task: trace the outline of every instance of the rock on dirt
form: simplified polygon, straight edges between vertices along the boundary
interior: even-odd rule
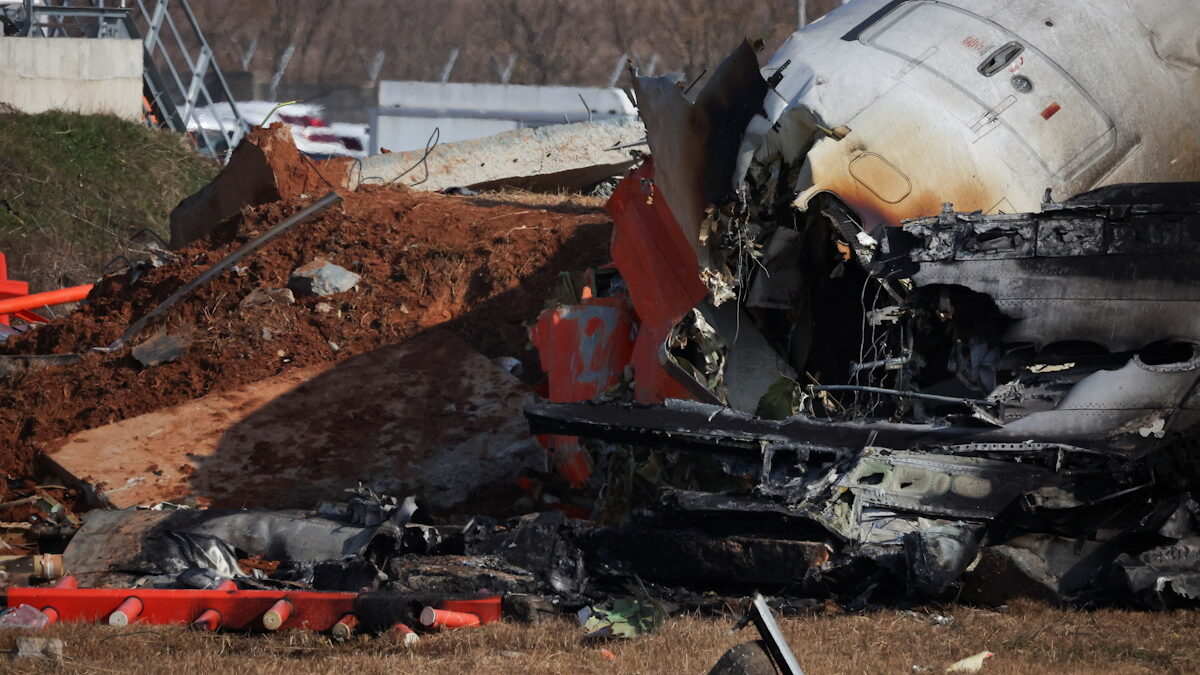
[[[304,295],[327,296],[347,291],[355,287],[362,277],[340,266],[323,259],[317,259],[294,270],[289,278],[289,287],[296,292]]]

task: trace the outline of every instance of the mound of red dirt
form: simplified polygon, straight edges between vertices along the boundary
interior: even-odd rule
[[[496,197],[454,197],[389,188],[364,188],[309,222],[302,223],[186,297],[158,325],[150,326],[132,345],[160,331],[191,331],[193,342],[182,359],[151,368],[141,367],[126,348],[112,355],[88,350],[110,344],[134,321],[248,240],[303,208],[313,200],[297,198],[245,209],[211,236],[177,252],[181,259],[134,280],[127,274],[109,276],[96,286],[85,305],[69,316],[9,341],[2,351],[8,354],[85,354],[77,365],[47,368],[9,377],[0,396],[0,472],[16,477],[35,476],[37,451],[48,441],[294,369],[331,362],[403,340],[435,325],[450,328],[487,356],[515,356],[523,362],[526,372],[538,372],[536,355],[528,349],[526,323],[534,319],[558,284],[561,273],[607,262],[611,226],[604,212],[568,204],[532,207]],[[362,276],[357,289],[326,297],[297,297],[294,304],[278,301],[247,308],[241,302],[256,289],[286,287],[291,270],[321,257]]]

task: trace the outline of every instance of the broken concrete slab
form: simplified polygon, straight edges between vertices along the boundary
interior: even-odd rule
[[[354,273],[325,259],[318,258],[296,269],[291,273],[289,281],[289,288],[300,294],[307,295],[325,296],[347,291],[355,287],[361,279],[360,275]]]
[[[348,188],[355,189],[360,185],[398,184],[431,191],[439,191],[453,187],[468,187],[482,189],[513,187],[535,191],[555,191],[585,188],[623,172],[633,165],[634,160],[628,149],[613,149],[635,143],[645,138],[645,130],[640,120],[625,118],[520,129],[485,138],[438,145],[427,154],[424,149],[398,153],[389,153],[369,157],[349,168]]]
[[[83,485],[95,502],[119,508],[170,501],[231,508],[303,508],[340,495],[343,489],[360,481],[373,489],[394,494],[412,494],[433,509],[446,509],[460,503],[477,490],[490,485],[510,485],[522,468],[544,466],[546,456],[529,434],[520,410],[534,398],[524,385],[448,331],[432,331],[409,341],[354,357],[325,370],[309,369],[290,372],[237,389],[213,394],[188,403],[76,434],[48,445],[45,455],[60,472]]]
[[[208,235],[224,220],[238,214],[243,208],[298,197],[302,194],[316,194],[329,189],[330,185],[342,182],[349,160],[314,161],[302,156],[295,145],[290,127],[277,122],[265,128],[255,128],[232,153],[229,161],[216,178],[198,192],[184,199],[172,212],[170,218],[170,247],[175,250]]]

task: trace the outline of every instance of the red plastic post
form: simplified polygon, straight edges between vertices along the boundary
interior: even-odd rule
[[[392,627],[392,632],[402,637],[405,646],[410,646],[419,642],[419,636],[406,624],[401,622]]]
[[[425,607],[420,614],[420,620],[423,625],[430,628],[449,629],[480,626],[480,617],[470,613],[437,609],[430,607]]]
[[[213,609],[206,609],[192,622],[191,627],[202,630],[211,631],[217,630],[221,624],[221,614]]]
[[[293,605],[285,599],[280,599],[272,605],[270,609],[264,613],[262,621],[265,628],[270,631],[278,630],[288,619],[292,615]]]
[[[0,252],[0,299],[6,298],[23,296],[28,294],[28,286],[25,282],[9,281],[7,274],[6,256]],[[8,314],[0,314],[0,325],[10,325],[10,318]]]
[[[78,586],[76,578],[70,574],[62,577],[55,582],[52,588],[59,589],[76,589]],[[44,606],[41,611],[48,617],[49,621],[47,625],[52,625],[58,623],[61,617],[57,609],[51,606]],[[3,265],[2,261],[0,261],[0,265]]]
[[[6,315],[39,308],[46,306],[82,301],[86,298],[94,286],[89,284],[69,288],[61,289],[30,295],[0,299],[0,315]]]
[[[139,598],[131,596],[124,600],[113,613],[109,615],[109,625],[116,627],[123,627],[128,625],[135,620],[141,613],[143,609],[143,604]]]
[[[446,600],[438,604],[438,609],[461,613],[468,613],[477,616],[482,624],[486,624],[500,621],[502,617],[501,612],[501,595],[483,598],[460,600]]]
[[[347,614],[337,621],[332,628],[332,634],[335,640],[345,640],[350,638],[358,624],[358,618],[352,614]]]

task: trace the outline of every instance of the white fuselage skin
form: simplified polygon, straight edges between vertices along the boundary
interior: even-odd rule
[[[832,192],[854,209],[869,232],[905,219],[938,213],[947,202],[959,211],[1018,212],[1038,210],[1048,188],[1056,201],[1096,187],[1120,183],[1200,180],[1200,6],[1193,0],[977,0],[927,1],[854,0],[790,37],[762,71],[766,78],[790,61],[766,102],[767,119],[751,124],[742,148],[763,161],[774,155],[803,166],[795,191],[800,209],[817,193]]]

